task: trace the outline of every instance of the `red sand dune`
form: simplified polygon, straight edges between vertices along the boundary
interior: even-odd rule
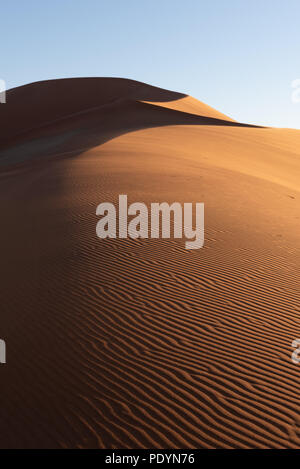
[[[238,123],[193,98],[129,80],[95,78],[62,80],[34,83],[7,92],[7,104],[0,106],[0,193],[2,237],[0,338],[7,343],[7,364],[0,366],[1,392],[0,427],[2,448],[76,447],[83,448],[300,448],[300,368],[291,361],[291,342],[300,336],[299,246],[300,200],[300,131],[254,127]],[[101,240],[96,237],[96,206],[103,201],[117,202],[118,194],[128,194],[129,202],[205,202],[205,245],[203,249],[187,251],[181,239],[131,239]]]

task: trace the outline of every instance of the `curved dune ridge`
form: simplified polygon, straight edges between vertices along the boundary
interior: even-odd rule
[[[231,120],[231,119],[206,105],[184,94],[162,89],[136,81],[116,78],[84,78],[82,79],[67,79],[44,81],[26,85],[8,91],[6,96],[10,106],[0,108],[2,127],[1,141],[5,141],[13,136],[44,125],[80,114],[126,102],[147,102],[168,108],[200,116],[204,116],[219,119]]]
[[[165,90],[135,81],[115,78],[87,78],[83,79],[66,79],[38,82],[7,91],[7,99],[9,106],[0,106],[0,120],[1,124],[0,147],[0,166],[22,162],[35,157],[39,159],[41,153],[46,156],[57,154],[61,156],[62,148],[67,154],[85,151],[121,134],[144,128],[171,125],[201,125],[205,124],[243,126],[221,113],[189,96],[171,91]]]
[[[129,80],[105,78],[46,81],[8,91],[6,105],[0,105],[0,197],[2,225],[0,338],[7,343],[7,364],[0,367],[1,391],[0,447],[8,448],[300,448],[300,368],[291,361],[292,341],[300,336],[299,246],[300,172],[300,131],[256,127],[238,123],[191,97]],[[205,202],[205,245],[203,249],[187,251],[181,239],[129,239],[101,240],[96,237],[96,208],[99,203],[109,201],[117,204],[119,194],[127,194],[129,202]]]

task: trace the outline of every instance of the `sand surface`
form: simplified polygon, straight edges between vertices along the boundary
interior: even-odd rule
[[[36,83],[8,91],[6,104],[0,106],[1,299],[0,336],[7,343],[7,365],[0,365],[1,400],[0,415],[0,448],[300,448],[300,368],[291,361],[291,342],[300,336],[300,301],[299,278],[300,256],[300,131],[242,125],[192,98],[128,80],[112,79],[73,79]],[[132,239],[100,240],[96,235],[96,205],[106,201],[117,203],[119,194],[127,194],[130,202],[205,202],[205,247],[191,251],[184,249],[184,239]]]

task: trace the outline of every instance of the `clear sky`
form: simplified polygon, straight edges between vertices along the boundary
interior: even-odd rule
[[[81,0],[0,0],[0,32],[1,46],[0,78],[5,80],[8,88],[39,80],[64,77],[93,76],[109,76],[130,78],[191,95],[240,121],[275,126],[300,128],[300,102],[293,103],[291,82],[300,78],[300,0]]]

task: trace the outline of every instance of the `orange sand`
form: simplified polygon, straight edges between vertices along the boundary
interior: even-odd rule
[[[242,125],[190,97],[128,80],[95,78],[52,81],[32,84],[9,91],[6,104],[0,106],[0,195],[2,237],[0,338],[7,343],[7,364],[0,366],[1,394],[0,447],[7,448],[299,448],[300,432],[299,367],[291,362],[291,342],[300,336],[299,248],[300,200],[300,131]],[[101,240],[96,237],[96,206],[103,201],[117,202],[118,194],[128,194],[129,202],[205,202],[205,248],[188,252],[184,247],[184,239]]]

